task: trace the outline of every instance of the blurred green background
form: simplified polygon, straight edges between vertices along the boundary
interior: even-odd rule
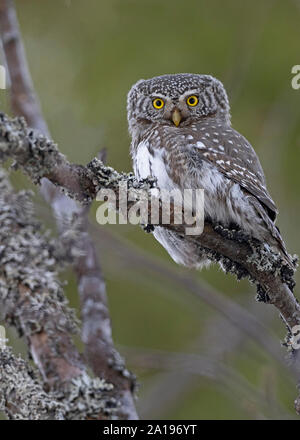
[[[248,138],[258,153],[264,168],[270,192],[280,208],[278,223],[291,253],[300,253],[299,225],[300,92],[291,88],[291,66],[300,63],[300,1],[232,0],[184,0],[85,0],[18,0],[16,4],[32,77],[53,137],[71,161],[86,165],[103,147],[107,147],[107,162],[118,170],[131,171],[126,114],[126,95],[131,85],[139,79],[167,73],[188,72],[212,74],[224,83],[231,101],[233,126]],[[137,405],[141,417],[153,419],[229,419],[296,418],[293,407],[296,390],[294,381],[285,365],[276,359],[278,353],[285,354],[279,343],[285,337],[285,330],[275,308],[255,301],[255,289],[245,281],[239,282],[216,267],[197,273],[177,266],[152,236],[133,226],[116,226],[99,227],[95,221],[96,202],[91,210],[92,229],[106,279],[115,343],[138,378],[140,387]],[[248,331],[247,322],[236,308],[237,304],[244,311],[264,323],[271,332],[267,342],[265,332]],[[70,271],[61,276],[68,281],[66,292],[72,306],[79,309],[75,279]],[[54,228],[50,212],[37,194],[39,217],[46,218],[48,226]],[[33,186],[18,172],[11,177],[17,188]],[[23,343],[10,331],[10,342],[16,351],[24,351]],[[8,98],[3,90],[0,96],[2,109],[8,110]]]

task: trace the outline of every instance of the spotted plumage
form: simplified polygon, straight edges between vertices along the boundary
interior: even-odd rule
[[[208,75],[184,74],[162,76],[147,80],[141,80],[133,86],[128,95],[128,114],[129,130],[132,137],[131,151],[134,170],[138,178],[156,177],[159,188],[168,190],[177,189],[181,191],[187,188],[194,189],[203,188],[205,193],[205,218],[221,224],[225,227],[235,225],[251,236],[263,241],[279,251],[288,263],[292,263],[286,251],[284,243],[275,224],[277,209],[275,204],[268,192],[263,171],[256,153],[248,141],[231,127],[229,103],[226,92],[221,82]],[[155,227],[154,235],[166,249],[175,261],[190,267],[200,267],[208,262],[206,255],[199,255],[199,250],[175,233],[160,227]]]

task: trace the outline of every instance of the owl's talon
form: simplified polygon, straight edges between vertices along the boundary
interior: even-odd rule
[[[153,225],[149,224],[142,226],[144,231],[148,233],[150,233],[154,231],[155,227]]]
[[[266,303],[266,304],[270,302],[270,298],[267,292],[263,289],[261,285],[257,285],[257,291],[256,300],[257,302],[261,302]]]

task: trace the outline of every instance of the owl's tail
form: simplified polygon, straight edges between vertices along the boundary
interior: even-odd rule
[[[267,243],[269,244],[277,249],[285,263],[294,271],[295,271],[297,264],[296,262],[288,252],[286,246],[278,228],[269,216],[263,207],[255,197],[251,197],[251,202],[254,206],[258,214],[261,218],[265,224],[266,228],[270,235],[271,240]]]

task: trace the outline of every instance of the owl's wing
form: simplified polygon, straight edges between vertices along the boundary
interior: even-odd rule
[[[275,222],[278,210],[267,189],[265,184],[265,180],[261,166],[255,152],[247,140],[232,129],[228,132],[228,136],[223,137],[222,142],[219,141],[220,137],[216,138],[219,142],[215,142],[212,136],[209,137],[201,136],[198,141],[194,143],[193,147],[203,159],[211,163],[228,178],[236,182],[245,190],[257,198],[257,199],[263,206],[271,219]],[[196,138],[196,132],[193,137]]]
[[[287,251],[286,247],[279,230],[275,225],[274,221],[278,211],[274,202],[270,196],[263,181],[252,171],[251,171],[244,166],[241,161],[231,156],[221,149],[221,151],[211,146],[205,146],[204,142],[198,141],[194,147],[201,159],[209,162],[215,166],[222,173],[231,180],[239,184],[243,189],[249,193],[249,200],[259,216],[261,217],[273,237],[277,242],[282,252],[282,256],[290,267],[294,269],[294,263]]]

